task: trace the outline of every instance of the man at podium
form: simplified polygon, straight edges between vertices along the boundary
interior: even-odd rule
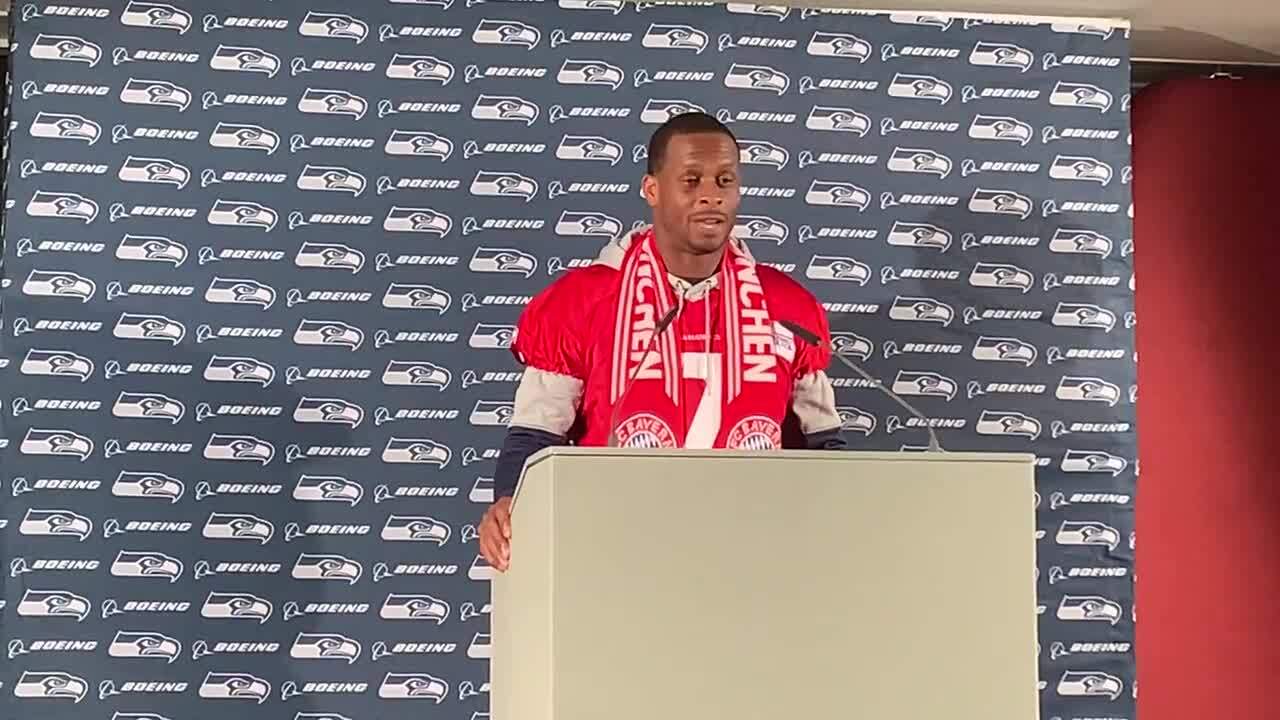
[[[539,450],[554,445],[755,449],[842,449],[844,444],[832,386],[824,370],[831,358],[826,310],[810,292],[785,273],[756,261],[744,243],[733,236],[740,196],[739,145],[728,127],[703,112],[673,116],[651,135],[642,191],[652,211],[652,224],[619,235],[603,247],[592,264],[564,273],[530,302],[519,319],[511,350],[525,369],[515,395],[514,412],[495,473],[495,498],[480,524],[480,551],[495,569],[506,570],[509,555],[511,497],[526,460]],[[800,338],[787,325],[802,329]]]

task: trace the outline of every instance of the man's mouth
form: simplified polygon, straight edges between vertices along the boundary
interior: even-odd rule
[[[719,214],[703,214],[701,215],[696,215],[692,218],[694,223],[704,228],[718,228],[727,222],[727,218]]]

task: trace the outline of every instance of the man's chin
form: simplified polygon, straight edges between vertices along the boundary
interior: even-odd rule
[[[695,253],[703,255],[707,255],[716,253],[722,250],[725,246],[727,242],[727,237],[707,238],[694,237],[690,239],[689,247]]]
[[[690,228],[688,238],[690,246],[697,251],[707,253],[718,251],[726,244],[729,238],[729,228],[727,224],[713,228],[705,228],[696,223]]]

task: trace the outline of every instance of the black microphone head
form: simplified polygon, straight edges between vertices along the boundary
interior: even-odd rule
[[[672,322],[678,313],[679,309],[679,305],[672,307],[667,314],[662,317],[655,327],[654,335],[660,335]]]
[[[816,347],[820,347],[822,343],[819,337],[811,331],[789,320],[779,320],[778,322],[794,334],[809,344]]]

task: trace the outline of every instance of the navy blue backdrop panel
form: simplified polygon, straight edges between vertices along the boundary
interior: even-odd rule
[[[948,450],[1032,451],[1037,457],[1041,693],[1045,718],[1134,718],[1133,505],[1136,465],[1127,29],[1098,22],[835,12],[774,6],[624,3],[611,0],[202,3],[82,0],[15,4],[3,270],[3,638],[0,717],[201,720],[230,713],[246,720],[483,719],[488,708],[489,582],[475,539],[520,370],[508,351],[514,320],[531,295],[649,215],[639,193],[649,133],[672,114],[699,107],[721,118],[741,139],[745,197],[736,231],[759,257],[800,279],[826,304],[838,349],[920,407]],[[844,367],[833,364],[838,400],[856,449],[919,451],[925,427]],[[972,563],[984,563],[984,538],[972,538]],[[965,648],[937,647],[964,663]]]

